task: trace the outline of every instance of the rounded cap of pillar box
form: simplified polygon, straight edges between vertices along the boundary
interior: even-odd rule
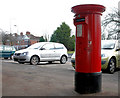
[[[100,14],[105,11],[105,7],[103,5],[93,4],[81,4],[83,5],[79,5],[72,7],[72,12],[76,14],[76,15],[84,13],[83,14],[95,13]]]

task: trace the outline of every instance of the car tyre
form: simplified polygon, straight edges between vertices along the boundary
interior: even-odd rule
[[[17,62],[20,64],[24,64],[24,62]]]
[[[8,59],[8,57],[4,57],[4,59]]]
[[[72,67],[75,69],[75,66]]]
[[[67,61],[67,57],[64,55],[63,55],[60,60],[61,65],[62,64],[65,64]]]
[[[48,61],[49,64],[52,64],[52,61]]]
[[[13,60],[13,53],[10,57],[11,60]]]
[[[38,56],[32,56],[30,60],[30,64],[33,65],[37,65],[39,62],[40,61]]]
[[[116,68],[116,64],[115,59],[111,58],[108,65],[108,71],[111,75],[112,74],[114,73]]]

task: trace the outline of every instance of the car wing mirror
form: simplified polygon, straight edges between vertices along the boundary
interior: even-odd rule
[[[40,48],[40,50],[45,50],[45,48]]]
[[[116,51],[120,51],[120,49],[116,49]]]

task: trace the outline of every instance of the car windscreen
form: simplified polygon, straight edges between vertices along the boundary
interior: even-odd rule
[[[43,45],[39,43],[35,43],[37,44],[34,44],[28,47],[28,49],[38,49]]]
[[[101,49],[114,49],[115,47],[115,43],[102,42],[101,45]]]
[[[0,51],[4,50],[3,49],[3,46],[1,44],[0,46]]]

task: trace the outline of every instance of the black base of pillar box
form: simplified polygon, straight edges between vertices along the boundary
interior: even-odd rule
[[[87,94],[100,92],[101,90],[102,75],[102,73],[101,72],[91,73],[85,73],[75,72],[75,91],[81,94]]]

